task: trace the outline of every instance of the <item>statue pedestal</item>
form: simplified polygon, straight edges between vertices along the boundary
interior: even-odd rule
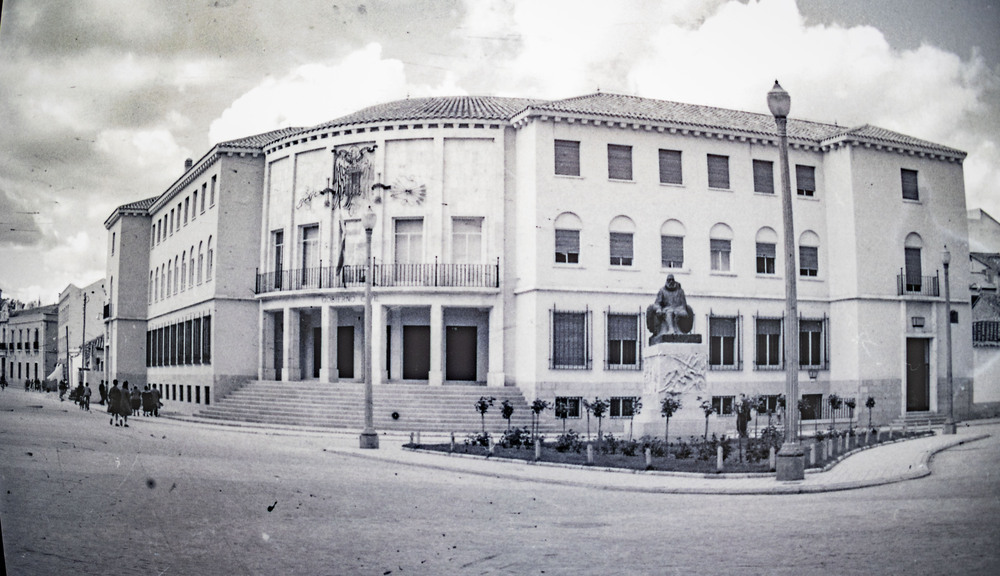
[[[643,351],[644,386],[641,398],[643,409],[633,420],[633,438],[645,436],[663,437],[665,430],[665,420],[660,411],[662,401],[668,391],[679,392],[682,406],[670,419],[670,439],[703,433],[704,415],[699,406],[698,396],[704,396],[706,388],[707,355],[699,335],[685,335],[684,341],[668,341],[651,345]]]

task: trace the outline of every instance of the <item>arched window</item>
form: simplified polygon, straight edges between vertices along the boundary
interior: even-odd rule
[[[194,287],[195,285],[195,252],[193,244],[190,248],[189,253],[190,260],[189,263],[189,286]]]
[[[621,215],[614,218],[609,225],[610,245],[610,264],[614,266],[631,266],[633,262],[634,248],[633,244],[634,238],[635,224],[630,218]]]
[[[150,276],[148,286],[148,303],[153,303],[154,281],[153,283],[154,278],[153,271],[150,271]]]
[[[731,257],[733,233],[731,228],[727,225],[723,223],[718,223],[712,227],[710,234],[710,247],[711,269],[713,271],[727,272],[731,270]]]
[[[167,274],[166,265],[162,264],[160,268],[160,299],[162,300],[166,298],[167,280]]]
[[[582,222],[578,216],[568,211],[559,215],[554,221],[555,235],[555,263],[579,264],[580,248],[580,232],[582,228]]]
[[[171,291],[173,278],[173,265],[169,260],[167,264],[167,269],[165,291],[165,296],[168,297],[171,295]]]
[[[206,275],[206,282],[211,281],[213,277],[213,258],[212,237],[210,236],[207,243],[207,252]]]
[[[204,264],[203,253],[203,243],[199,241],[198,251],[197,274],[197,282],[199,285],[202,283],[203,275]]]
[[[158,266],[155,271],[155,281],[153,285],[154,287],[154,300],[159,301],[160,276],[160,271]]]
[[[910,233],[906,238],[904,244],[904,283],[906,292],[921,292],[923,284],[922,269],[922,259],[921,254],[923,246],[922,238],[916,233]]]
[[[180,276],[181,280],[181,291],[184,291],[186,289],[187,279],[187,252],[186,250],[182,252],[181,259],[181,272]]]
[[[179,257],[175,256],[174,265],[174,275],[173,294],[177,294],[179,286],[180,272],[179,261]]]
[[[819,235],[809,229],[800,235],[799,242],[799,275],[805,277],[814,277],[818,276],[818,249],[820,242]]]
[[[763,227],[758,232],[756,236],[756,270],[757,274],[775,275],[776,254],[777,234],[771,227]]]
[[[684,238],[686,234],[685,228],[681,222],[674,219],[665,221],[661,228],[661,265],[666,268],[683,268],[684,264]]]

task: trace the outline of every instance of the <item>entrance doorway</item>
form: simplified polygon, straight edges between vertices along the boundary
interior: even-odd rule
[[[446,336],[446,379],[452,381],[475,381],[477,374],[477,328],[473,326],[448,326]]]
[[[906,411],[926,411],[930,410],[929,369],[929,340],[921,338],[907,338],[906,345]]]
[[[312,339],[312,378],[319,378],[322,361],[322,331],[321,327],[315,327],[311,330],[313,334]]]
[[[403,355],[402,378],[408,380],[427,380],[429,376],[430,360],[430,326],[403,326]]]
[[[337,326],[337,357],[338,377],[341,379],[353,379],[355,367],[354,340],[354,326]]]

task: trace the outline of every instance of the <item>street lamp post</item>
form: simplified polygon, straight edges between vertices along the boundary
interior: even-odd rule
[[[787,134],[787,117],[790,110],[790,96],[777,82],[767,96],[768,107],[775,119],[779,138],[780,175],[781,179],[785,265],[786,327],[784,343],[786,386],[785,393],[787,406],[796,407],[798,399],[798,325],[795,248]],[[804,454],[797,435],[799,415],[796,409],[788,409],[785,425],[784,441],[777,455],[776,466],[776,478],[780,481],[804,480]]]
[[[946,378],[948,394],[948,415],[943,427],[943,434],[956,434],[956,424],[954,418],[953,408],[954,400],[952,354],[951,304],[950,299],[950,285],[949,270],[951,259],[951,254],[945,245],[942,255],[942,260],[944,271],[945,280],[946,342]]]
[[[376,220],[376,215],[369,206],[368,211],[362,215],[361,222],[366,234],[366,254],[364,334],[364,383],[365,417],[364,428],[360,435],[360,449],[378,449],[379,445],[378,436],[374,428],[373,407],[372,357],[373,303],[372,287],[373,283],[372,244],[372,235]]]

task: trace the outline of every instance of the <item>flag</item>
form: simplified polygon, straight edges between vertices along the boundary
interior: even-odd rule
[[[339,233],[340,237],[339,244],[339,252],[336,269],[337,276],[340,277],[343,269],[345,260],[346,238],[344,225],[342,215],[339,216]]]

